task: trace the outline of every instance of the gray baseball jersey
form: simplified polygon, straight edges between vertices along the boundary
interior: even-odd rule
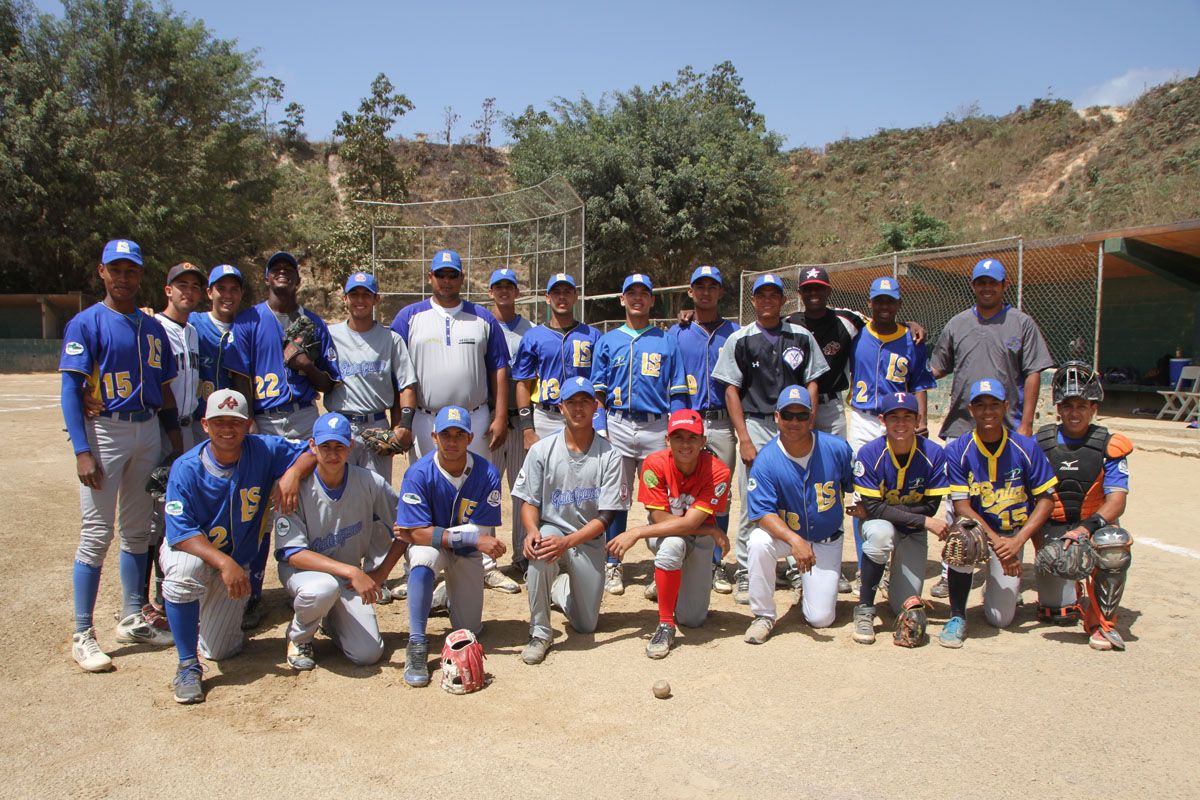
[[[394,406],[397,390],[413,385],[417,380],[406,344],[400,335],[377,323],[368,332],[360,333],[350,329],[348,321],[329,326],[329,333],[337,351],[342,380],[324,399],[326,410],[359,415],[388,410]]]
[[[577,530],[596,518],[601,510],[627,510],[630,503],[630,486],[623,481],[620,455],[607,440],[597,434],[586,453],[573,453],[567,447],[561,432],[535,442],[529,452],[512,491],[513,495],[540,508],[540,523],[553,525],[569,533]]]
[[[516,357],[521,340],[534,326],[529,320],[519,315],[511,322],[498,321],[506,341],[510,357],[507,373],[509,384],[509,400],[508,407],[511,411],[516,409],[516,384],[512,378],[512,370],[516,361]]]

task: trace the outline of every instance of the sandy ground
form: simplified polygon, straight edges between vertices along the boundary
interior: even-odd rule
[[[401,682],[407,615],[403,601],[379,609],[388,650],[380,665],[353,668],[327,639],[318,639],[316,671],[296,676],[284,664],[287,607],[275,573],[268,571],[268,615],[239,657],[209,666],[206,704],[181,708],[171,697],[174,651],[115,644],[111,613],[119,604],[115,560],[105,570],[97,613],[99,639],[118,665],[112,674],[83,674],[70,659],[71,559],[78,537],[77,481],[56,400],[55,375],[5,376],[0,394],[0,476],[5,484],[0,572],[9,595],[0,610],[0,714],[9,721],[0,746],[0,796],[128,796],[243,793],[253,797],[319,797],[363,790],[395,796],[695,796],[860,798],[946,795],[974,797],[1186,797],[1200,794],[1193,733],[1200,663],[1195,559],[1200,558],[1189,521],[1197,516],[1196,460],[1162,452],[1135,452],[1127,525],[1140,539],[1118,625],[1130,645],[1126,653],[1097,653],[1087,647],[1082,630],[1037,625],[1030,553],[1026,552],[1026,600],[1009,630],[997,631],[983,621],[976,588],[968,618],[970,637],[962,650],[896,648],[890,642],[891,614],[881,611],[879,643],[867,648],[850,640],[853,598],[842,595],[835,627],[817,632],[803,623],[788,591],[777,594],[784,615],[763,647],[741,642],[749,611],[716,594],[705,627],[683,631],[669,659],[650,662],[642,652],[657,616],[637,585],[620,598],[606,597],[597,634],[577,635],[555,613],[556,645],[544,665],[529,668],[518,659],[527,637],[527,596],[486,593],[484,642],[493,683],[480,693],[456,698],[435,687],[413,690]],[[651,567],[648,551],[639,547],[628,571],[635,584],[644,583]],[[651,684],[668,679],[675,693],[665,702],[653,698]],[[947,604],[935,600],[931,628],[935,634],[947,617]],[[437,616],[429,628],[437,648],[449,622]],[[937,569],[937,553],[930,549],[927,590]]]

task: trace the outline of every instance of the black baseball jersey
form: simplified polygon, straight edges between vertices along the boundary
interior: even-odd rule
[[[774,331],[766,331],[757,323],[752,323],[733,332],[726,341],[712,374],[713,379],[727,385],[738,386],[744,413],[772,416],[779,393],[786,387],[793,384],[804,385],[823,376],[829,368],[812,334],[800,325],[784,322]]]
[[[841,393],[849,388],[849,363],[853,339],[866,324],[866,320],[856,312],[849,309],[830,307],[820,319],[808,319],[803,311],[797,311],[787,317],[785,321],[804,327],[812,333],[830,369],[817,381],[819,394]]]

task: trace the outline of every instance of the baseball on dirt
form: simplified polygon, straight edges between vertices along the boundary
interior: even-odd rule
[[[656,698],[661,699],[665,699],[669,697],[671,693],[671,688],[669,683],[665,679],[655,682],[652,688]]]

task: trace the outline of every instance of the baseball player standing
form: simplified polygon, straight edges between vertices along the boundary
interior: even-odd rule
[[[1035,440],[1008,430],[1009,409],[1003,384],[998,379],[986,378],[975,382],[970,389],[969,411],[975,422],[975,428],[954,440],[946,447],[947,470],[955,513],[979,521],[992,547],[983,597],[985,619],[995,627],[1004,628],[1013,620],[1020,588],[1021,562],[1025,542],[1038,532],[1049,517],[1054,506],[1053,493],[1057,480],[1049,462]],[[948,585],[951,617],[937,639],[942,646],[960,649],[966,636],[965,610],[975,567],[949,567]]]
[[[238,268],[225,264],[212,268],[207,279],[207,295],[211,304],[211,310],[207,312],[192,311],[188,319],[197,332],[200,357],[198,370],[200,383],[198,412],[193,421],[193,437],[196,442],[202,440],[205,435],[200,421],[209,395],[217,389],[233,388],[234,375],[228,368],[226,363],[229,351],[233,349],[232,325],[242,301],[244,286],[243,277]]]
[[[449,405],[436,414],[432,436],[434,448],[404,472],[394,531],[395,537],[409,545],[407,554],[410,570],[408,586],[409,641],[406,650],[404,681],[415,688],[429,683],[427,625],[437,572],[445,572],[451,625],[455,630],[465,628],[478,635],[482,627],[484,566],[482,560],[484,552],[494,560],[504,555],[505,545],[494,536],[495,527],[501,523],[499,471],[486,458],[468,449],[473,437],[471,414],[464,408]]]
[[[118,525],[121,539],[120,570],[123,598],[116,638],[119,643],[170,644],[170,634],[148,624],[141,611],[147,603],[148,549],[150,542],[152,503],[144,485],[160,460],[162,432],[168,437],[173,453],[183,450],[174,395],[169,386],[176,376],[176,362],[170,357],[169,340],[160,322],[139,310],[135,299],[144,268],[138,244],[120,238],[106,243],[97,269],[106,291],[104,300],[77,314],[66,326],[60,364],[62,413],[76,457],[81,503],[81,532],[72,572],[75,620],[72,649],[73,660],[88,672],[112,670],[112,661],[96,641],[93,619],[103,561]],[[85,419],[83,400],[85,391],[99,397],[102,405],[97,418]]]
[[[720,271],[713,266],[700,266],[693,272],[688,293],[694,304],[694,313],[670,328],[667,333],[677,340],[683,358],[688,387],[688,407],[698,412],[704,423],[707,446],[733,475],[738,460],[738,442],[726,406],[724,386],[712,377],[722,349],[731,334],[739,328],[736,324],[721,317],[718,306],[723,293],[723,283]],[[715,547],[713,552],[712,589],[726,595],[732,591],[722,560],[722,547]],[[726,501],[726,512],[716,516],[716,524],[727,534],[729,525]]]
[[[271,436],[249,435],[251,409],[246,398],[234,390],[221,389],[209,396],[203,423],[209,438],[183,455],[172,465],[166,496],[166,544],[159,555],[165,576],[163,590],[166,609],[179,660],[173,684],[175,701],[184,705],[204,702],[199,654],[216,661],[238,654],[243,646],[242,617],[252,583],[247,569],[271,531],[267,509],[272,500],[272,486],[278,481],[278,511],[289,514],[295,507],[300,482],[315,467],[315,456],[306,453],[308,444]]]
[[[275,545],[280,580],[293,600],[294,615],[288,630],[287,662],[298,672],[315,668],[313,641],[323,619],[325,630],[352,663],[363,665],[375,664],[383,653],[384,645],[372,605],[380,599],[384,582],[407,546],[391,537],[398,497],[386,479],[374,472],[348,463],[348,457],[355,446],[351,424],[339,413],[326,413],[316,421],[310,447],[317,456],[317,470],[300,484],[298,504],[292,513],[278,517],[274,523]]]
[[[622,456],[622,486],[632,485],[641,460],[661,448],[669,412],[684,408],[688,386],[677,341],[649,322],[654,300],[651,279],[645,274],[632,274],[623,281],[621,300],[626,316],[626,323],[601,337],[596,346],[591,377],[597,393],[606,410],[599,427]],[[610,552],[606,572],[605,592],[616,595],[624,594],[624,582],[619,559]],[[627,528],[627,511],[619,511],[606,532],[606,542]]]
[[[629,490],[620,483],[624,475],[619,452],[593,429],[593,418],[598,408],[591,379],[575,375],[555,388],[564,430],[540,439],[530,448],[512,492],[523,501],[522,512],[527,533],[523,546],[529,566],[526,575],[530,612],[530,639],[522,652],[522,660],[529,665],[542,663],[552,643],[551,603],[562,609],[574,630],[587,635],[596,630],[603,593],[605,553],[603,534],[617,512],[628,508]]]
[[[668,655],[675,638],[675,620],[688,627],[699,627],[707,617],[710,599],[712,551],[714,546],[728,547],[726,535],[715,522],[715,516],[727,506],[730,477],[729,469],[705,448],[704,423],[696,411],[686,409],[671,413],[666,440],[668,448],[652,454],[643,461],[638,497],[649,513],[649,524],[628,529],[608,543],[607,550],[620,558],[639,540],[644,539],[655,557],[654,582],[657,588],[659,623],[645,650],[648,658],[661,659]]]
[[[792,384],[781,391],[776,405],[775,420],[780,433],[760,450],[749,473],[747,500],[749,517],[757,523],[748,541],[750,607],[754,617],[743,639],[750,644],[762,644],[769,636],[776,620],[775,587],[775,564],[779,558],[793,556],[801,573],[802,608],[806,621],[816,629],[834,624],[841,560],[844,513],[842,495],[853,492],[852,454],[845,440],[834,435],[813,431],[812,388]]]
[[[783,321],[780,315],[785,299],[782,281],[772,273],[757,277],[753,287],[752,300],[756,313],[756,322],[732,332],[721,350],[712,378],[723,385],[730,420],[737,433],[739,454],[743,468],[739,474],[742,502],[735,548],[738,567],[734,600],[742,604],[749,603],[748,540],[752,527],[747,511],[748,474],[759,451],[778,434],[775,410],[776,401],[785,386],[798,385],[805,387],[811,395],[809,409],[816,405],[818,379],[828,371],[828,366],[812,334],[801,326]]]

